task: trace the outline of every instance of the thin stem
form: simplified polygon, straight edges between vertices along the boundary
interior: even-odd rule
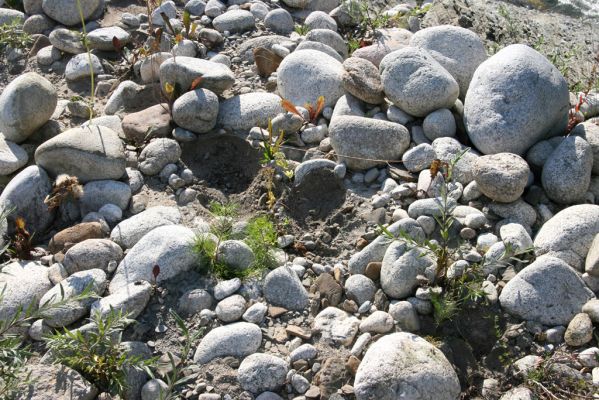
[[[78,10],[82,25],[83,39],[82,40],[87,52],[90,72],[91,84],[91,92],[90,96],[91,98],[89,106],[88,104],[89,114],[89,120],[91,121],[93,117],[94,106],[95,102],[95,91],[94,72],[91,55],[87,39],[87,33],[85,23],[85,18],[84,18],[80,0],[77,0],[77,4]]]

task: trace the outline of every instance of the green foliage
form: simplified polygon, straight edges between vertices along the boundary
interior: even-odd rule
[[[15,49],[28,49],[33,42],[32,36],[27,33],[23,31],[23,27],[22,24],[15,20],[10,23],[1,25],[0,26],[0,49],[4,51],[9,47]]]
[[[422,7],[417,6],[413,8],[410,12],[410,16],[419,17],[423,17],[430,9],[432,5],[430,2],[429,4],[427,4]]]
[[[209,204],[209,209],[212,214],[219,217],[226,217],[233,218],[238,216],[239,210],[239,204],[232,202],[222,203],[215,201],[211,201]]]
[[[119,311],[112,310],[104,316],[99,312],[94,313],[90,319],[96,328],[85,331],[64,329],[63,333],[55,333],[45,338],[47,347],[51,353],[54,362],[68,366],[79,372],[86,378],[102,390],[114,394],[122,395],[127,388],[127,371],[131,368],[144,370],[156,360],[130,355],[121,345],[122,333],[126,326],[136,321]]]
[[[296,33],[297,33],[301,36],[305,36],[309,31],[309,29],[307,25],[303,24],[297,24],[294,29]]]
[[[260,270],[274,266],[275,262],[272,255],[272,249],[277,246],[277,232],[270,218],[266,216],[259,216],[251,219],[246,229],[246,234],[247,236],[244,241],[252,250],[256,258],[253,268],[257,270]]]

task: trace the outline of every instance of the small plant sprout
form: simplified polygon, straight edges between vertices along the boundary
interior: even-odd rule
[[[325,102],[324,96],[319,96],[315,106],[310,103],[305,103],[304,108],[308,110],[309,116],[307,119],[304,116],[290,100],[284,99],[281,102],[281,106],[287,111],[298,116],[303,120],[305,124],[311,123],[315,124],[317,120],[321,113],[324,108]]]
[[[53,210],[60,207],[60,205],[66,202],[74,202],[81,198],[83,194],[83,187],[79,182],[77,177],[64,174],[58,176],[53,186],[51,193],[45,198],[44,202],[48,207],[49,210]]]

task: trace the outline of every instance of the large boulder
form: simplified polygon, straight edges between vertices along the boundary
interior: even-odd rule
[[[386,160],[401,160],[401,157],[410,144],[410,135],[407,129],[402,125],[392,122],[355,116],[340,116],[333,119],[329,127],[329,136],[331,140],[331,145],[337,154],[339,161],[345,162],[349,168],[357,170],[368,169],[381,164],[385,164]]]
[[[380,64],[381,79],[385,93],[392,103],[407,113],[421,118],[438,109],[445,108],[452,108],[459,95],[459,86],[453,76],[426,51],[420,48],[412,47],[407,47],[391,53],[384,57]]]
[[[467,29],[455,26],[446,25],[427,28],[416,32],[410,41],[411,46],[419,47],[428,51],[455,79],[458,83],[460,90],[460,98],[464,98],[467,92],[470,82],[475,71],[482,62],[486,60],[487,56],[484,44],[480,38],[473,32]]]
[[[319,96],[324,96],[326,106],[333,106],[344,93],[342,78],[344,71],[342,64],[334,58],[322,52],[314,50],[300,50],[292,53],[283,59],[277,71],[277,79],[279,94],[284,98],[299,106],[308,103],[315,104]]]
[[[42,7],[45,14],[56,21],[67,26],[81,25],[81,13],[85,21],[87,20],[93,15],[94,15],[98,8],[104,4],[104,1],[100,0],[43,0]]]
[[[177,56],[179,57],[166,59],[160,66],[160,81],[163,91],[167,83],[175,87],[178,85],[181,93],[187,92],[190,88],[192,84],[197,78],[202,77],[201,87],[209,90],[217,94],[221,94],[235,83],[235,77],[232,71],[225,65],[202,59],[183,56]]]
[[[63,399],[92,400],[97,398],[99,391],[93,384],[88,381],[78,372],[66,366],[58,364],[44,363],[32,363],[28,365],[26,373],[29,374],[27,379],[26,386],[21,388],[21,392],[16,394],[15,400],[34,400]]]
[[[0,131],[7,140],[19,143],[24,141],[51,118],[57,104],[57,93],[51,82],[34,72],[30,72],[19,76],[7,85],[0,96]]]
[[[217,121],[218,125],[227,130],[235,132],[242,132],[246,133],[253,127],[258,126],[264,128],[268,126],[268,122],[284,111],[281,105],[281,98],[275,94],[269,93],[256,92],[234,96],[222,102],[218,111],[218,116]]]
[[[506,284],[499,297],[500,304],[506,311],[523,319],[537,322],[547,326],[567,325],[575,315],[579,313],[585,303],[595,297],[593,293],[586,285],[580,276],[565,262],[557,258],[548,256],[542,256],[521,271]]]
[[[25,219],[27,229],[31,232],[37,232],[41,233],[47,229],[53,221],[55,212],[49,210],[44,201],[51,191],[52,185],[46,172],[38,166],[33,165],[24,169],[9,182],[0,195],[0,207],[6,211],[13,210],[7,218],[10,229],[13,230],[17,216]]]
[[[178,225],[168,225],[153,229],[133,246],[118,266],[109,287],[109,292],[114,293],[131,283],[140,280],[145,280],[149,282],[162,282],[192,268],[197,262],[197,257],[192,250],[195,237],[194,232],[188,228]],[[156,264],[159,268],[159,274],[154,278],[153,271]]]
[[[593,159],[592,148],[586,140],[578,136],[571,136],[564,139],[550,155],[543,166],[541,179],[542,185],[549,198],[557,203],[566,204],[570,204],[583,201],[590,184],[593,165]]]
[[[485,154],[509,152],[521,155],[534,144],[544,138],[565,132],[568,118],[569,96],[567,83],[559,71],[542,55],[530,47],[520,44],[508,46],[481,64],[474,74],[464,104],[464,121],[469,137],[478,150]]]
[[[110,262],[120,262],[123,257],[123,252],[120,246],[108,239],[87,239],[70,247],[66,252],[62,263],[69,275],[78,272],[93,269],[100,269],[107,273],[111,272],[109,266]]]
[[[3,293],[0,303],[0,320],[7,320],[15,316],[19,308],[27,309],[30,305],[32,310],[37,310],[39,301],[46,292],[52,288],[52,284],[48,276],[48,268],[36,262],[24,262],[15,261],[3,267],[0,273],[0,293]]]
[[[113,179],[118,181],[125,173],[125,156],[123,143],[116,132],[104,126],[89,126],[85,127],[72,128],[43,143],[36,149],[35,156],[36,163],[47,170],[53,177],[62,174],[66,174],[78,177],[79,181],[83,183],[94,180]]]
[[[558,213],[543,225],[537,234],[534,240],[535,254],[538,256],[547,255],[559,258],[577,270],[582,271],[586,257],[592,243],[593,239],[599,232],[599,205],[576,205],[566,208]]]
[[[355,395],[357,400],[395,400],[403,398],[413,400],[457,400],[461,391],[458,377],[452,366],[441,351],[419,336],[409,333],[401,332],[388,335],[380,339],[369,348],[358,368],[354,384]]]

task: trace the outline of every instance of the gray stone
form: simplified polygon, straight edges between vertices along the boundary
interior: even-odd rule
[[[318,97],[322,95],[325,99],[325,106],[333,106],[344,93],[342,78],[344,71],[342,63],[320,51],[312,50],[303,50],[293,52],[282,61],[277,71],[277,80],[279,95],[297,105],[302,105],[306,103],[316,104]]]
[[[15,261],[4,266],[0,272],[0,291],[3,295],[0,302],[0,319],[4,320],[8,320],[15,316],[19,308],[26,309],[31,305],[33,311],[37,310],[39,301],[46,292],[52,288],[52,284],[49,279],[48,274],[48,268],[36,262]]]
[[[205,12],[206,16],[211,17],[209,18],[214,18],[222,14],[226,9],[226,5],[221,2],[218,0],[210,0],[206,3]]]
[[[65,76],[67,80],[74,81],[85,78],[89,78],[92,71],[94,75],[104,74],[104,70],[99,58],[93,54],[77,54],[70,59],[65,68]],[[90,58],[91,60],[91,69],[90,66]]]
[[[177,225],[181,220],[181,215],[179,211],[176,207],[158,206],[154,206],[119,223],[112,231],[110,235],[110,239],[126,249],[132,247],[146,234],[152,230],[160,226],[171,225]]]
[[[15,398],[19,400],[77,399],[78,400],[95,400],[100,391],[93,384],[89,382],[78,372],[66,366],[57,364],[45,363],[33,363],[26,366],[26,373],[30,373],[29,378]]]
[[[238,278],[234,278],[229,280],[219,282],[214,288],[214,296],[216,300],[221,300],[229,296],[237,291],[241,286],[241,280]]]
[[[149,282],[143,281],[131,283],[121,290],[95,301],[91,306],[91,313],[98,312],[104,316],[109,314],[112,310],[119,311],[129,316],[127,317],[134,319],[141,314],[149,302],[153,291],[152,286]]]
[[[584,197],[589,187],[593,165],[593,156],[591,147],[587,141],[580,137],[576,136],[571,136],[564,139],[561,143],[551,154],[543,166],[541,181],[547,195],[552,200],[558,203],[565,204],[569,204],[581,201]]]
[[[91,49],[96,49],[104,51],[116,51],[113,42],[114,38],[117,38],[118,42],[123,46],[130,42],[131,36],[127,31],[117,26],[110,27],[106,27],[93,30],[86,35]]]
[[[266,300],[271,304],[295,311],[303,311],[309,304],[308,294],[302,283],[297,275],[292,269],[287,266],[282,266],[270,272],[264,280],[263,289],[263,293]]]
[[[72,246],[67,251],[62,262],[63,265],[69,275],[78,272],[93,269],[100,269],[108,273],[109,272],[109,263],[114,262],[120,262],[123,257],[123,251],[119,246],[110,240],[106,239],[87,239]]]
[[[318,350],[311,344],[307,343],[301,345],[291,352],[289,356],[291,364],[299,360],[311,360],[316,358],[318,354]]]
[[[167,164],[177,162],[181,155],[181,149],[178,143],[174,139],[159,138],[150,142],[141,152],[139,158],[139,168],[141,172],[147,175],[157,175]]]
[[[242,317],[244,321],[256,324],[261,324],[269,308],[263,303],[256,303],[251,306],[247,308]]]
[[[458,83],[460,90],[460,97],[464,98],[468,89],[470,82],[475,71],[481,63],[487,59],[486,51],[482,41],[473,31],[460,27],[445,25],[426,28],[413,34],[409,45],[422,48],[429,52],[454,78]]]
[[[418,248],[408,249],[407,244],[402,241],[394,241],[388,248],[383,258],[380,278],[381,280],[381,286],[386,295],[392,298],[399,299],[403,299],[413,295],[419,283],[417,277],[419,275],[424,275],[432,281],[434,280],[436,264],[431,255],[427,254],[427,250]]]
[[[599,206],[595,205],[576,205],[564,209],[558,213],[541,227],[534,240],[535,252],[536,256],[547,255],[556,257],[561,259],[577,270],[581,272],[587,255],[594,238],[599,232]]]
[[[20,11],[10,8],[0,8],[0,25],[15,23],[22,24],[25,19],[25,14]]]
[[[499,300],[503,309],[525,320],[530,320],[551,326],[568,324],[573,317],[581,310],[583,305],[594,296],[576,272],[562,260],[548,256],[543,256],[525,268],[509,281],[502,291]]]
[[[452,113],[449,109],[444,108],[436,110],[427,115],[423,122],[422,126],[424,134],[431,142],[438,138],[443,137],[455,137],[456,131],[456,124],[455,119]]]
[[[57,28],[52,31],[49,36],[50,43],[56,48],[66,53],[75,54],[80,54],[86,52],[85,46],[82,44],[81,39],[80,33],[63,28]]]
[[[5,176],[11,174],[27,164],[28,158],[27,152],[20,146],[13,142],[5,140],[4,138],[0,137],[0,176]]]
[[[336,21],[328,14],[322,11],[313,11],[308,15],[304,21],[304,25],[310,30],[315,29],[328,29],[336,32],[338,27]]]
[[[50,211],[44,201],[52,189],[52,185],[45,171],[41,168],[34,165],[26,168],[16,175],[6,186],[0,195],[0,205],[3,210],[15,209],[7,218],[9,227],[14,227],[15,222],[17,217],[23,217],[26,223],[26,227],[31,233],[35,232],[42,233],[49,227],[54,218],[54,212]],[[5,226],[1,229],[6,232],[6,222],[2,221],[0,224]]]
[[[174,2],[170,0],[159,3],[161,4],[153,10],[151,16],[153,24],[159,26],[164,26],[165,23],[161,15],[163,12],[169,20],[177,18],[177,10],[176,6]]]
[[[88,213],[97,211],[103,206],[107,204],[115,204],[123,210],[127,209],[131,195],[131,190],[128,184],[123,182],[111,180],[100,180],[87,183],[83,187],[83,195],[78,199],[82,216]]]
[[[456,138],[444,137],[433,141],[432,145],[436,155],[441,161],[449,163],[456,159],[459,155],[465,151],[466,147],[462,145]],[[453,171],[453,176],[455,180],[463,185],[467,185],[474,180],[474,164],[478,156],[476,152],[471,150],[464,153],[454,166]]]
[[[281,105],[281,97],[271,93],[253,92],[231,97],[220,104],[217,121],[218,125],[229,131],[246,133],[253,127],[258,126],[264,128],[268,126],[268,121],[284,111]]]
[[[280,8],[271,11],[265,16],[264,20],[264,24],[266,28],[278,34],[286,35],[294,31],[294,23],[293,19],[291,15],[287,10]]]
[[[599,232],[594,238],[591,244],[585,260],[585,271],[591,275],[595,276],[599,276]]]
[[[403,155],[402,158],[404,166],[411,172],[419,172],[430,167],[436,156],[433,148],[430,144],[424,143],[407,150]]]
[[[349,277],[345,282],[344,286],[347,298],[355,301],[358,306],[362,305],[365,301],[372,301],[376,292],[377,288],[373,281],[369,278],[364,275],[358,274]]]
[[[410,302],[406,301],[395,301],[390,304],[388,312],[396,322],[399,327],[404,331],[411,332],[417,332],[420,328],[420,321],[417,312],[415,308]]]
[[[478,157],[474,162],[473,175],[480,191],[492,200],[505,203],[510,203],[515,201],[522,195],[527,184],[530,171],[529,167],[525,160],[519,156],[511,153],[499,153]]]
[[[220,32],[224,32],[227,31],[233,33],[239,33],[254,29],[255,27],[255,22],[253,14],[245,10],[238,9],[228,11],[216,17],[212,22],[214,28]]]
[[[414,116],[423,117],[435,110],[442,108],[451,108],[458,97],[459,89],[457,82],[429,53],[422,49],[409,47],[389,53],[380,63],[381,78],[386,95],[397,107]]]
[[[238,379],[240,384],[243,389],[255,394],[262,393],[266,391],[277,391],[284,385],[289,367],[286,361],[273,355],[257,353],[245,358],[241,363],[237,372]]]
[[[219,110],[219,104],[218,97],[212,92],[206,89],[196,89],[196,90],[188,92],[180,96],[173,104],[172,115],[174,122],[181,127],[195,133],[205,133],[210,131],[215,127]]]
[[[537,214],[534,208],[520,198],[512,203],[499,203],[495,202],[489,203],[489,210],[500,217],[507,219],[513,222],[518,222],[525,226],[531,227],[535,222],[537,218]]]
[[[372,45],[355,50],[352,56],[357,57],[364,58],[372,62],[375,66],[379,67],[383,58],[390,53],[408,46],[413,34],[409,31],[405,29],[395,28],[388,28],[384,29],[378,29],[376,39]]]
[[[394,321],[391,315],[383,311],[375,311],[364,320],[361,323],[359,327],[360,331],[375,334],[381,334],[390,332],[394,326]]]
[[[319,11],[330,12],[339,5],[340,1],[338,0],[282,0],[286,5],[293,8],[298,8],[307,11]]]
[[[160,80],[160,67],[162,63],[169,59],[173,57],[172,53],[168,52],[158,52],[145,57],[141,62],[139,68],[140,77],[144,83],[148,83],[158,81]]]
[[[255,260],[255,256],[251,248],[247,244],[240,240],[227,240],[220,243],[217,249],[217,258],[231,268],[240,271],[246,270],[252,266]]]
[[[505,393],[501,396],[500,400],[534,400],[535,396],[532,391],[528,387],[521,387],[513,388]]]
[[[297,46],[295,51],[306,50],[314,50],[322,52],[330,56],[341,63],[343,62],[343,57],[331,47],[323,43],[314,41],[304,40]]]
[[[591,147],[593,155],[593,166],[592,171],[594,175],[599,175],[599,126],[598,124],[587,121],[577,125],[570,133],[571,136],[579,136],[586,140]]]
[[[383,102],[384,98],[383,87],[380,79],[379,72],[376,66],[367,60],[356,57],[349,57],[343,63],[343,67],[345,71],[342,78],[345,90],[357,98],[367,103],[374,104],[379,104]]]
[[[201,16],[205,13],[204,12],[206,5],[206,3],[202,0],[191,0],[185,4],[185,10],[189,12],[191,15],[196,16]]]
[[[401,332],[385,336],[373,344],[366,353],[357,371],[354,383],[354,389],[357,400],[377,399],[382,400],[394,400],[403,397],[413,400],[454,400],[458,398],[460,393],[460,384],[456,373],[441,351],[425,340],[413,334]]]
[[[593,339],[593,324],[588,314],[584,313],[580,313],[575,315],[568,325],[564,335],[564,340],[568,346],[577,347],[585,345]]]
[[[185,92],[190,88],[193,81],[199,77],[203,77],[201,87],[209,90],[219,95],[233,85],[235,81],[235,77],[232,71],[225,65],[202,59],[187,57],[176,57],[165,60],[160,67],[160,79],[161,87],[164,88],[166,83],[173,85],[178,84],[182,91]]]
[[[313,29],[308,32],[306,36],[306,40],[315,42],[319,42],[327,45],[332,48],[344,59],[348,57],[348,47],[344,39],[337,32],[327,29]]]
[[[350,346],[356,336],[360,322],[357,318],[346,312],[336,307],[328,307],[323,310],[314,318],[313,327],[313,331],[320,335],[320,340],[326,343],[336,345]]]
[[[142,369],[137,369],[129,365],[124,367],[125,379],[125,388],[121,395],[125,399],[138,399],[140,395],[142,388],[148,380],[149,377],[146,371]],[[149,360],[152,356],[152,352],[148,346],[142,342],[132,341],[130,342],[122,342],[120,346],[127,356],[134,357],[140,360]]]
[[[169,393],[169,386],[163,381],[159,379],[152,379],[147,382],[143,385],[141,392],[141,400],[160,400],[166,397]]]
[[[560,72],[543,56],[531,48],[521,44],[507,46],[481,64],[474,74],[464,104],[464,121],[469,137],[478,150],[485,154],[508,152],[522,155],[534,144],[544,138],[565,132],[567,123],[569,104],[568,86]]]
[[[50,119],[57,105],[57,93],[51,82],[34,72],[29,72],[17,77],[6,86],[0,96],[0,129],[5,139],[17,143],[23,142]]]
[[[322,159],[313,159],[311,160],[305,161],[300,164],[295,168],[294,175],[294,182],[296,186],[301,185],[307,178],[308,180],[311,172],[322,169],[327,169],[332,170],[336,167],[336,163],[330,160]]]
[[[54,304],[71,298],[80,295],[88,287],[91,294],[102,295],[106,287],[107,281],[107,277],[105,272],[99,269],[85,270],[87,271],[76,272],[61,282],[45,293],[40,300],[40,306],[47,304]],[[67,326],[77,321],[81,318],[86,315],[95,299],[93,297],[81,300],[73,300],[69,301],[65,304],[51,308],[44,312],[44,321],[48,326],[56,328]]]
[[[140,280],[145,280],[149,282],[162,282],[192,268],[197,262],[197,258],[192,250],[195,237],[194,232],[188,228],[178,225],[169,225],[156,228],[141,238],[130,250],[118,266],[113,277],[109,287],[109,293],[117,292],[130,283]],[[159,265],[159,275],[154,279],[153,270],[155,265]]]
[[[80,9],[84,20],[87,20],[95,13],[98,8],[102,4],[101,0],[43,0],[42,5],[43,10],[46,15],[60,23],[66,26],[73,26],[82,24],[81,23]]]
[[[53,176],[64,174],[76,176],[82,184],[92,180],[111,179],[120,179],[125,173],[125,157],[123,144],[117,133],[106,127],[100,126],[92,126],[81,128],[73,128],[66,131],[45,142],[36,149],[35,156],[36,163],[47,170]]]
[[[142,110],[156,104],[158,100],[156,94],[159,89],[158,89],[157,85],[139,85],[132,81],[124,81],[119,84],[106,103],[104,110],[104,115],[113,115],[119,113],[129,113]]]
[[[500,236],[507,249],[509,249],[511,255],[518,255],[529,251],[534,248],[533,245],[533,241],[523,225],[516,223],[508,223],[500,227]]]
[[[329,127],[329,133],[331,144],[337,155],[340,162],[344,162],[348,168],[358,170],[369,169],[378,165],[385,164],[385,160],[401,160],[402,155],[408,147],[410,142],[410,136],[408,131],[404,126],[391,122],[354,116],[340,116],[333,119]]]
[[[242,295],[233,295],[220,301],[217,305],[215,311],[216,315],[218,319],[226,323],[232,322],[236,321],[240,319],[244,313],[246,308],[246,302]]]
[[[198,364],[205,364],[216,358],[228,356],[239,357],[244,357],[256,352],[261,345],[262,337],[262,331],[257,325],[245,322],[238,322],[213,329],[204,336],[195,352],[193,360]]]
[[[210,309],[212,305],[213,300],[211,295],[206,290],[202,289],[193,289],[183,294],[179,299],[177,308],[178,312],[186,316],[191,316],[205,309]]]
[[[23,25],[23,31],[31,35],[36,34],[43,34],[49,31],[55,26],[55,22],[49,18],[42,14],[30,15],[24,22]]]

